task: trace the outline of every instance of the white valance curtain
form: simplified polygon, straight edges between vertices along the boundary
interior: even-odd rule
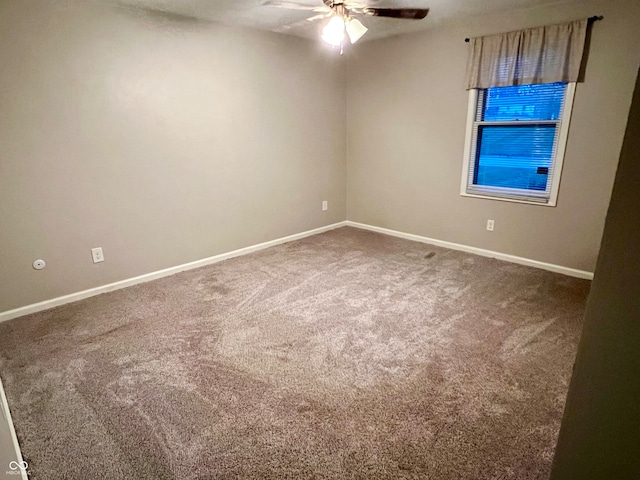
[[[467,89],[559,82],[577,82],[579,75],[584,49],[588,20],[584,19],[559,25],[546,26],[470,39],[470,49],[467,67]]]

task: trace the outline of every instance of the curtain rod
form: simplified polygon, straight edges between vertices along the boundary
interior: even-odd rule
[[[597,16],[593,16],[588,18],[588,23],[592,23],[596,21],[602,20],[604,17],[601,15]],[[465,40],[464,41],[468,43],[470,40],[470,38],[465,38]]]

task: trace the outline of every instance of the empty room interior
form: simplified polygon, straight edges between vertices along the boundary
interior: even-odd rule
[[[65,479],[573,479],[640,479],[640,360],[639,129],[640,3],[636,0],[343,0],[0,0],[0,469],[0,478]]]

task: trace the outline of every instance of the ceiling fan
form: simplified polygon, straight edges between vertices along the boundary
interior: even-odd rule
[[[374,7],[348,0],[321,0],[325,4],[314,7],[307,4],[276,0],[265,0],[262,5],[282,8],[315,12],[317,14],[306,19],[309,22],[331,17],[323,29],[322,39],[334,47],[339,47],[342,55],[344,42],[348,38],[351,44],[357,42],[368,30],[354,15],[374,16],[401,19],[419,20],[425,18],[429,10],[424,8],[382,8]]]

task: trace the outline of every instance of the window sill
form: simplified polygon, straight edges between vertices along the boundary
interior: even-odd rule
[[[490,200],[502,201],[532,205],[548,207],[556,207],[556,199],[551,199],[547,202],[543,202],[530,200],[518,199],[506,197],[489,195],[475,194],[461,192],[460,195],[466,197],[476,198]]]

